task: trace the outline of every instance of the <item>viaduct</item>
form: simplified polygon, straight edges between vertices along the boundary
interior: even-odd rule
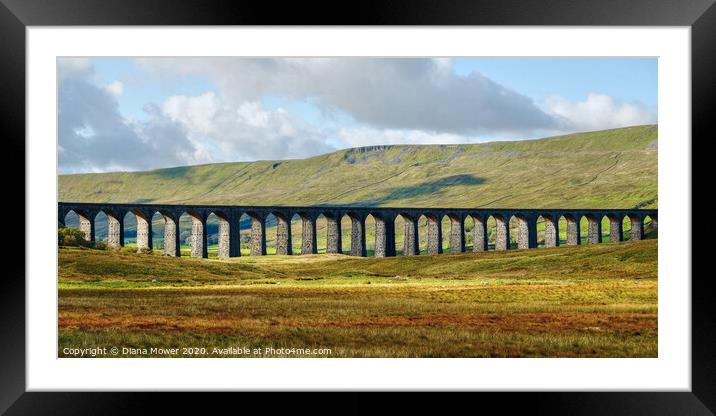
[[[124,246],[124,218],[129,212],[135,215],[137,223],[137,245],[139,250],[152,249],[152,218],[158,212],[165,219],[164,236],[164,253],[169,256],[180,256],[179,218],[186,213],[192,218],[191,256],[207,258],[207,243],[206,222],[212,213],[219,219],[218,256],[223,258],[240,256],[239,220],[245,213],[251,220],[251,236],[250,255],[266,255],[266,218],[273,214],[277,223],[276,253],[282,255],[292,255],[291,220],[296,214],[302,219],[302,254],[317,253],[316,222],[321,215],[327,219],[327,253],[342,253],[341,218],[348,216],[352,223],[350,255],[366,256],[365,220],[370,214],[375,220],[375,257],[396,256],[394,220],[400,215],[404,220],[404,255],[419,255],[418,220],[422,215],[428,219],[427,254],[442,254],[442,220],[446,215],[450,220],[449,252],[456,253],[465,251],[464,223],[468,216],[473,219],[473,251],[487,251],[487,218],[493,217],[496,224],[495,250],[506,250],[510,248],[510,218],[518,219],[517,247],[521,249],[537,248],[537,221],[540,216],[545,220],[545,247],[559,247],[559,218],[564,217],[566,221],[567,246],[581,244],[580,220],[585,217],[588,221],[587,244],[602,243],[602,218],[607,217],[610,222],[609,241],[624,241],[623,220],[628,217],[631,223],[630,240],[642,240],[644,219],[648,216],[656,227],[658,209],[498,209],[406,208],[327,206],[296,207],[292,206],[240,206],[86,203],[58,202],[58,224],[64,226],[66,216],[71,210],[79,216],[79,227],[88,241],[95,240],[95,217],[102,211],[108,218],[108,247]]]

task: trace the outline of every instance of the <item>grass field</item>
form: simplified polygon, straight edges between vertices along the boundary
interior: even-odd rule
[[[330,255],[243,257],[226,260],[164,257],[158,254],[140,254],[73,248],[59,248],[59,356],[67,356],[63,348],[115,347],[148,348],[208,348],[204,356],[286,356],[267,352],[264,348],[330,349],[317,355],[301,353],[288,356],[355,357],[657,357],[657,263],[658,239],[640,241],[561,248],[376,259]],[[261,354],[233,355],[226,351],[212,352],[214,348],[262,348]],[[180,353],[151,355],[134,350],[118,356],[188,356]]]

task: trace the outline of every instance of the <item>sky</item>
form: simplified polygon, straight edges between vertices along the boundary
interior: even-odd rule
[[[217,58],[62,58],[58,58],[58,160],[60,173],[135,171],[207,163],[304,158],[346,148],[380,144],[427,144],[476,143],[499,140],[523,140],[568,133],[657,123],[657,58]]]

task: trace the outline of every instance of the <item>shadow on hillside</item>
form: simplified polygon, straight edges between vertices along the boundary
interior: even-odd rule
[[[174,179],[180,177],[185,176],[192,166],[184,166],[180,167],[167,168],[158,170],[156,170],[148,173],[167,179]]]
[[[476,185],[484,184],[487,179],[470,175],[454,175],[415,185],[396,187],[389,190],[385,195],[377,197],[373,199],[347,204],[322,204],[319,206],[342,206],[346,205],[357,206],[378,206],[387,204],[393,201],[400,200],[422,196],[439,194],[443,192],[448,188],[453,186]]]

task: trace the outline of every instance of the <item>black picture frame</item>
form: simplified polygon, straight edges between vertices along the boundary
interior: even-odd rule
[[[716,99],[716,7],[713,0],[684,1],[672,0],[551,0],[442,1],[434,0],[347,3],[339,2],[245,2],[182,0],[0,0],[0,116],[3,138],[10,147],[5,165],[6,178],[16,178],[19,169],[25,170],[25,131],[25,30],[27,26],[162,25],[508,25],[691,26],[692,90],[692,138],[709,139]],[[473,409],[494,406],[511,414],[517,410],[553,414],[713,414],[716,410],[716,322],[708,272],[692,281],[692,390],[686,392],[481,393],[479,397],[468,399]],[[229,409],[247,405],[246,398],[206,397],[189,394],[111,393],[30,393],[25,390],[25,261],[6,266],[0,293],[0,414],[126,414],[152,412],[174,404],[186,411],[196,407],[206,411],[226,401],[233,403]],[[4,241],[8,252],[25,246],[25,181],[8,181],[15,201],[12,211],[13,219],[5,224],[13,237]],[[422,394],[380,405],[379,409],[404,413],[410,408],[439,409],[443,413],[454,410],[465,401]],[[309,394],[281,401],[267,401],[265,396],[255,400],[273,412],[279,404],[294,410],[305,405],[318,412],[328,403]],[[358,393],[343,393],[332,397],[341,401],[340,414],[375,410],[379,406]],[[706,249],[692,242],[692,260]]]

